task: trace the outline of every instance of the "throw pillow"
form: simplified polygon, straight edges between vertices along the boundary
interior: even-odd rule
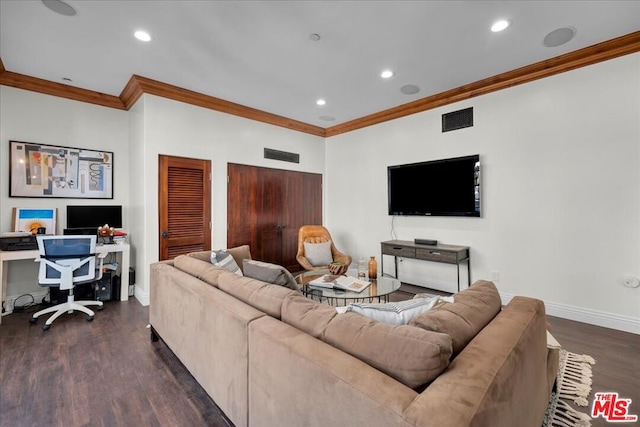
[[[415,317],[429,310],[440,301],[440,296],[434,296],[430,298],[425,298],[413,299],[400,302],[393,302],[381,304],[352,303],[344,307],[335,307],[339,314],[349,311],[361,314],[372,319],[391,325],[406,325]]]
[[[283,267],[278,265],[259,261],[245,259],[243,262],[243,270],[245,276],[269,283],[283,286],[295,290],[299,290],[296,281],[289,271]]]
[[[223,250],[218,251],[212,251],[211,256],[211,262],[216,266],[223,268],[241,276],[244,274],[232,256],[227,252]]]
[[[305,256],[311,265],[316,267],[321,266],[327,266],[334,261],[331,252],[331,241],[326,241],[328,242],[316,243],[304,242],[304,246]]]

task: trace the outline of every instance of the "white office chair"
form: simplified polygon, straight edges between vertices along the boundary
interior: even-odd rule
[[[85,306],[96,305],[100,310],[103,305],[103,301],[74,301],[73,289],[75,285],[99,280],[102,276],[103,260],[107,253],[98,255],[99,265],[96,270],[96,246],[97,236],[77,235],[67,235],[63,236],[36,236],[40,257],[34,261],[40,262],[39,275],[39,285],[47,287],[59,286],[60,290],[69,290],[68,301],[39,311],[32,316],[30,322],[35,323],[40,315],[55,312],[44,324],[43,330],[49,329],[53,321],[66,312],[71,313],[75,310],[83,312],[89,316],[87,320],[91,321],[94,317],[94,312]]]

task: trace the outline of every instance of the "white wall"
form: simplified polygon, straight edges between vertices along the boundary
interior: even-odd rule
[[[144,252],[146,247],[145,220],[148,210],[153,208],[145,205],[144,187],[143,183],[148,175],[145,169],[144,152],[145,147],[144,140],[144,99],[140,99],[129,111],[129,151],[130,161],[128,174],[130,185],[130,232],[129,236],[131,264],[135,271],[135,296],[140,301],[148,302],[148,292],[136,283],[145,283],[139,279],[146,277],[148,266]]]
[[[498,287],[507,299],[514,295],[526,295],[544,299],[549,313],[640,333],[640,288],[626,288],[620,280],[623,275],[640,276],[640,54],[634,54],[606,62],[331,138],[326,141],[326,223],[340,238],[340,247],[356,257],[375,255],[380,260],[380,242],[391,239],[391,218],[387,214],[386,166],[479,153],[482,167],[482,218],[435,218],[395,217],[397,239],[432,238],[445,243],[471,246],[472,279],[491,279],[494,271],[499,273]],[[400,277],[407,281],[451,291],[455,289],[455,267],[406,259],[400,265]],[[474,127],[446,133],[441,133],[441,114],[474,106]],[[391,258],[385,257],[385,270],[392,266]]]
[[[398,239],[429,238],[472,247],[472,279],[489,278],[499,271],[498,285],[504,297],[527,295],[544,299],[549,313],[640,333],[640,290],[621,286],[621,275],[640,275],[640,54],[634,54],[517,87],[323,140],[309,135],[145,94],[128,113],[0,85],[0,231],[10,231],[11,207],[53,206],[59,209],[61,227],[69,199],[20,199],[8,197],[8,140],[18,140],[112,150],[115,154],[115,199],[109,203],[124,205],[124,227],[130,234],[132,264],[136,269],[136,298],[148,303],[148,266],[158,259],[157,168],[159,154],[211,159],[213,175],[213,247],[226,247],[226,164],[230,162],[324,174],[324,223],[329,227],[338,247],[357,257],[375,255],[380,260],[380,241],[391,239],[391,218],[386,213],[386,166],[477,153],[482,156],[483,218],[395,218],[395,228]],[[405,259],[399,268],[403,280],[453,291],[456,287],[454,267]],[[35,266],[30,261],[10,263],[8,296],[38,291]],[[442,134],[440,130],[441,113],[474,106],[475,127]],[[300,153],[300,165],[263,159],[263,147]],[[391,266],[391,258],[385,258],[385,270]]]
[[[129,189],[128,174],[119,172],[129,170],[128,121],[127,112],[31,92],[0,85],[0,181],[0,232],[12,231],[12,207],[57,207],[58,219],[58,232],[62,232],[66,222],[66,204],[119,204],[123,206],[123,229],[127,229],[129,225]],[[114,151],[114,200],[100,199],[9,198],[9,140],[13,140],[83,148]],[[37,282],[37,269],[34,261],[15,261],[9,263],[7,296],[15,296],[42,291]]]
[[[159,154],[212,160],[212,247],[217,248],[226,248],[227,230],[227,162],[317,173],[324,173],[324,139],[314,136],[166,99],[151,95],[144,95],[138,103],[144,102],[144,158],[140,167],[144,169],[144,174],[132,179],[132,185],[144,185],[144,222],[131,232],[144,236],[143,241],[136,243],[138,265],[147,266],[136,272],[136,293],[140,292],[139,299],[144,302],[148,299],[148,264],[158,260],[159,249],[157,208],[158,204],[158,158]],[[301,154],[299,164],[263,159],[264,147]],[[136,153],[136,165],[140,161]],[[133,190],[137,195],[139,190]]]

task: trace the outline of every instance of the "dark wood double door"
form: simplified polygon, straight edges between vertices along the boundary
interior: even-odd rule
[[[302,269],[296,260],[298,231],[301,225],[322,224],[322,175],[318,174],[290,171],[228,163],[228,187],[227,214],[228,228],[227,247],[233,247],[245,244],[249,244],[253,259],[279,264],[291,271],[298,271]]]

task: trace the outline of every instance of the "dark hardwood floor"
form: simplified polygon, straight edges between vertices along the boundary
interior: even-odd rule
[[[3,317],[0,327],[0,426],[228,426],[232,425],[163,342],[151,343],[147,327],[149,310],[132,298],[127,302],[106,302],[103,311],[97,311],[94,322],[86,322],[84,314],[65,315],[54,322],[50,330],[42,331],[43,318],[31,326],[29,319],[34,310]],[[556,318],[550,318],[553,334],[568,351],[589,354],[595,358],[593,391],[617,391],[621,397],[632,399],[631,413],[640,415],[640,336]],[[394,295],[394,300],[411,298],[415,289],[404,287]],[[600,417],[592,422],[594,427],[609,425]]]
[[[56,320],[47,332],[41,329],[47,317],[40,318],[37,324],[30,324],[29,319],[34,311],[4,316],[0,325],[0,426],[222,426],[227,427],[232,425],[206,393],[167,347],[161,342],[151,343],[148,322],[148,309],[132,298],[126,302],[106,302],[103,310],[96,312],[94,321],[87,323],[85,314],[64,315]]]

